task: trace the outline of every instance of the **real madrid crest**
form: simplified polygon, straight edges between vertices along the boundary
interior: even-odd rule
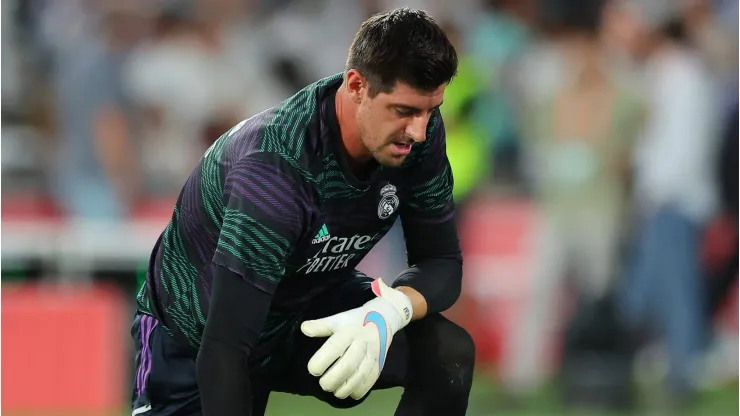
[[[384,220],[389,218],[398,208],[400,203],[399,199],[396,194],[397,190],[395,186],[391,184],[387,184],[380,190],[381,198],[378,207],[378,217]]]

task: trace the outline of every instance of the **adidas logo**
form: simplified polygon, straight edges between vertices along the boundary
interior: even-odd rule
[[[321,228],[317,234],[316,234],[311,243],[316,244],[329,240],[331,236],[328,231],[326,224],[323,224]]]

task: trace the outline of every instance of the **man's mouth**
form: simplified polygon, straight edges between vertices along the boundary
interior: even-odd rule
[[[392,144],[397,153],[406,154],[410,152],[412,145],[412,143],[408,142],[393,142]]]

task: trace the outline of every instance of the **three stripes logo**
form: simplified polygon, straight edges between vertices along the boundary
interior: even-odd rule
[[[316,244],[324,242],[330,239],[332,237],[331,236],[328,231],[326,224],[323,224],[320,230],[319,231],[312,240],[311,244]]]

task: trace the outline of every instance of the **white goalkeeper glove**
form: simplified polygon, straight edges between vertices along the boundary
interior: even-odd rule
[[[349,396],[357,400],[365,396],[375,383],[381,373],[393,335],[410,322],[413,312],[411,302],[405,294],[384,284],[381,279],[376,279],[371,284],[373,292],[378,296],[360,307],[317,320],[304,321],[301,326],[302,333],[310,337],[330,337],[307,363],[309,373],[320,378],[319,383],[325,391],[334,393],[337,398],[343,399]]]

